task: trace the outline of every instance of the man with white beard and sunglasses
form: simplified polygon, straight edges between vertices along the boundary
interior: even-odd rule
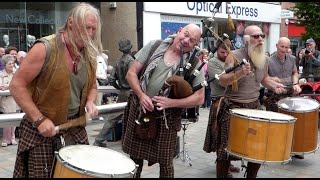
[[[219,173],[219,177],[227,177],[231,159],[232,160],[241,160],[241,158],[229,154],[226,150],[228,142],[229,125],[231,116],[230,109],[237,108],[260,109],[259,95],[260,83],[265,87],[273,91],[278,94],[281,93],[286,92],[283,85],[277,81],[279,79],[268,77],[268,64],[267,62],[269,57],[265,56],[264,41],[265,36],[262,32],[261,28],[255,25],[251,25],[245,28],[243,42],[244,40],[244,47],[233,51],[227,56],[225,63],[225,69],[235,66],[245,58],[248,62],[231,72],[220,76],[219,81],[220,85],[226,87],[225,95],[220,101],[220,105],[217,119],[219,131],[217,143],[219,148],[217,151],[217,176]],[[246,175],[247,178],[256,178],[261,164],[258,163],[248,162],[247,166]]]

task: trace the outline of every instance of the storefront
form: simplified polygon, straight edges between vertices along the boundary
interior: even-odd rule
[[[34,40],[44,36],[52,34],[56,32],[56,30],[63,26],[70,10],[77,2],[2,2],[0,8],[0,47],[12,46],[16,46],[19,50],[28,51]],[[3,36],[9,37],[9,42],[3,42]]]
[[[281,6],[273,4],[253,2],[233,2],[229,3],[223,3],[219,10],[214,17],[214,24],[213,28],[215,33],[221,37],[224,32],[233,40],[235,48],[241,47],[244,28],[249,25],[254,24],[258,25],[266,35],[265,44],[266,51],[273,52],[276,50],[276,44],[279,38],[280,32],[280,25],[281,21],[280,17],[281,11]],[[172,34],[188,23],[193,23],[198,25],[203,28],[202,20],[205,20],[209,17],[213,16],[213,10],[216,3],[214,2],[144,2],[143,19],[143,45],[154,39],[163,39],[170,34]],[[227,29],[226,27],[228,15],[228,7],[232,19],[236,28],[234,32]],[[217,40],[211,35],[208,36],[200,46],[205,48],[207,43],[211,43]]]

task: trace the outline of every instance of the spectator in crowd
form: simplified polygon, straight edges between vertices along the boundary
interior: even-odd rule
[[[11,81],[14,74],[13,67],[13,66],[15,59],[12,55],[7,54],[2,57],[3,65],[4,63],[4,68],[0,73],[0,90],[4,91],[9,89],[9,85]],[[17,109],[17,107],[16,103],[14,99],[11,95],[7,96],[0,96],[0,114],[16,113]],[[17,145],[17,143],[15,139],[15,128],[17,127],[5,127],[7,128],[3,128],[3,138],[1,146],[5,147],[9,145]]]
[[[2,60],[2,56],[5,55],[5,49],[2,47],[0,47],[0,70],[3,70],[4,68],[4,66]]]
[[[17,48],[13,46],[10,46],[6,48],[5,53],[5,54],[9,54],[13,56],[15,60],[14,63],[14,73],[16,71],[15,66],[17,66],[15,65],[19,63],[17,61],[17,57],[18,49]]]
[[[110,83],[108,83],[107,72],[107,66],[106,61],[109,61],[104,59],[109,57],[103,53],[97,57],[97,68],[96,72],[97,82],[98,87],[101,86],[106,86]],[[98,93],[96,101],[96,105],[101,105],[103,96],[103,92],[98,92]]]
[[[14,73],[19,67],[19,66],[24,58],[26,57],[27,53],[24,51],[19,51],[17,54],[17,58],[14,64]]]
[[[315,49],[316,45],[315,41],[311,38],[306,41],[306,47],[302,54],[302,58],[300,62],[300,66],[301,64],[303,68],[303,72],[301,76],[301,77],[309,79],[308,80],[308,82],[318,82],[320,79],[320,51]]]
[[[4,54],[5,56],[5,48],[1,47],[0,48],[0,59]]]
[[[303,68],[301,64],[300,64],[303,57],[303,54],[305,50],[305,48],[303,48],[299,51],[298,52],[296,56],[296,67],[297,65],[299,75],[301,75],[303,70]]]
[[[206,86],[205,89],[205,97],[203,105],[200,107],[205,108],[210,108],[211,103],[211,99],[210,94],[211,94],[211,90],[210,86]],[[208,50],[205,48],[200,51],[199,59],[201,62],[208,61]],[[203,69],[203,70],[206,80],[208,80],[208,76],[207,63],[202,67]]]

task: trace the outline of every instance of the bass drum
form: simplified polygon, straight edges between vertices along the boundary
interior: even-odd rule
[[[319,109],[319,105],[318,101],[309,98],[299,97],[290,97],[279,100],[277,104],[278,104],[279,112],[287,114],[293,116],[297,118],[297,122],[295,124],[294,130],[292,150],[292,154],[297,155],[302,155],[306,153],[311,153],[315,152],[318,148],[318,129]]]
[[[231,115],[229,130],[228,141],[226,151],[229,153],[248,161],[261,164],[266,163],[288,163],[291,159],[290,153],[291,151],[292,141],[295,118],[288,115],[269,111],[240,108],[230,109]]]

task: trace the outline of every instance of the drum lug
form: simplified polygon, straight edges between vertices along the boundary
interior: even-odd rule
[[[111,178],[114,178],[115,175],[113,174],[111,174]]]

